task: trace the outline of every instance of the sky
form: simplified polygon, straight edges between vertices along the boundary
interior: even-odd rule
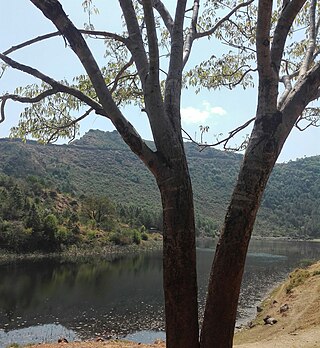
[[[183,129],[195,139],[200,140],[200,125],[209,126],[209,132],[203,135],[203,141],[210,143],[214,142],[218,134],[227,135],[229,131],[233,130],[254,116],[256,107],[257,95],[256,88],[244,90],[240,86],[232,91],[224,89],[207,91],[203,90],[197,94],[191,87],[183,91],[182,96],[181,112]],[[14,45],[43,34],[56,31],[52,23],[28,0],[8,0],[0,13],[0,51],[2,52]],[[10,57],[24,64],[30,65],[57,80],[70,79],[84,72],[83,68],[70,48],[66,47],[63,38],[57,37],[22,49],[11,54]],[[295,128],[290,135],[279,157],[278,162],[284,162],[307,156],[320,155],[319,139],[320,135],[320,129],[312,127],[302,133]],[[118,0],[94,0],[99,10],[99,14],[91,17],[96,29],[114,32],[119,32],[121,20]],[[0,80],[0,94],[12,93],[16,87],[39,82],[36,79],[20,72],[9,69]],[[150,128],[145,114],[138,108],[131,106],[126,108],[122,111],[144,139],[152,139]],[[9,136],[10,128],[17,125],[20,113],[25,106],[11,101],[6,104],[6,120],[0,124],[0,138]],[[213,42],[203,39],[195,44],[188,65],[190,67],[218,52],[220,48],[216,46]],[[78,28],[82,28],[85,22],[88,23],[88,16],[84,12],[80,1],[61,0],[65,12]],[[115,130],[110,121],[97,115],[93,115],[81,122],[80,129],[81,136],[90,129],[99,129],[105,131]],[[101,67],[104,63],[104,49],[103,40],[89,40],[88,43]],[[249,127],[235,140],[234,145],[239,144],[244,136],[251,132]],[[170,5],[171,1],[163,1]]]

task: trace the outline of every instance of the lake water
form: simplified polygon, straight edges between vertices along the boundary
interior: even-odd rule
[[[151,342],[158,338],[164,338],[164,319],[162,285],[162,268],[161,251],[153,253],[122,257],[111,262],[99,259],[82,262],[67,262],[57,259],[18,262],[0,266],[0,348],[12,343],[49,342],[56,342],[59,337],[65,337],[70,340],[89,339],[112,334],[121,337],[126,336],[130,339],[141,342]],[[238,316],[238,324],[245,323],[255,315],[256,306],[276,283],[282,280],[304,259],[320,260],[320,243],[279,241],[253,240],[250,246],[242,288]],[[203,310],[208,276],[213,256],[213,250],[202,246],[197,249],[199,288],[199,299],[200,313]]]

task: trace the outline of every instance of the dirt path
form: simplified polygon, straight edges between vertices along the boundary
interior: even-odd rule
[[[234,342],[236,348],[309,348],[320,347],[320,261],[306,269],[293,271],[287,281],[272,292],[262,305],[262,310],[253,323],[255,325],[250,329],[246,329],[236,334]],[[130,342],[108,341],[109,342],[89,342],[58,344],[47,344],[27,346],[31,348],[104,348],[165,348],[165,343],[160,341],[150,345],[139,344]],[[278,321],[273,325],[265,325],[263,319],[268,315]]]

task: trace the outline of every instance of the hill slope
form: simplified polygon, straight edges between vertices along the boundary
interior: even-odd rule
[[[29,175],[41,176],[64,192],[80,195],[106,195],[114,202],[129,205],[135,205],[148,210],[160,210],[160,196],[154,179],[138,158],[132,153],[116,132],[91,131],[69,145],[42,145],[32,142],[23,143],[18,140],[0,139],[0,171],[8,175],[23,178]],[[263,235],[288,235],[299,237],[309,236],[316,237],[320,236],[320,157],[312,157],[277,165],[270,180],[256,225],[256,233]],[[242,156],[238,154],[211,149],[199,152],[197,146],[191,143],[186,143],[186,150],[194,189],[195,205],[200,226],[207,224],[208,219],[211,220],[210,231],[218,232],[236,179]]]

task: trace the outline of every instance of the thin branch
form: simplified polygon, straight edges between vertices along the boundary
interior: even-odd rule
[[[199,11],[199,0],[195,0],[193,5],[191,22],[190,24],[189,31],[186,38],[184,45],[183,60],[183,66],[185,66],[190,56],[191,51],[193,43],[195,39],[197,32],[197,26]]]
[[[257,68],[251,69],[251,68],[247,70],[246,70],[242,75],[237,82],[232,83],[233,88],[234,87],[240,84],[245,77],[245,76],[251,72],[256,72],[257,70]]]
[[[0,99],[4,102],[9,99],[23,103],[34,103],[39,102],[45,98],[49,96],[57,93],[59,91],[55,88],[52,88],[41,93],[34,97],[27,97],[14,94],[5,94],[4,96],[0,96]]]
[[[50,85],[53,89],[57,91],[66,93],[71,95],[82,101],[93,108],[97,113],[108,117],[108,116],[100,104],[80,91],[74,88],[64,85],[61,83],[44,74],[38,70],[26,65],[18,63],[18,62],[0,53],[0,58],[10,66],[15,69],[19,70],[37,78]]]
[[[46,125],[48,129],[49,128],[52,128],[50,129],[55,130],[51,135],[48,140],[48,143],[51,143],[53,139],[57,140],[59,136],[59,132],[64,129],[72,127],[74,127],[74,132],[73,136],[69,141],[69,143],[73,141],[75,138],[75,127],[77,123],[78,123],[89,115],[93,110],[93,108],[89,108],[84,114],[68,123],[66,125],[54,127]]]
[[[236,128],[228,133],[229,135],[221,140],[211,144],[203,144],[199,143],[192,138],[184,129],[182,129],[183,133],[187,135],[188,136],[183,139],[189,140],[195,144],[196,144],[202,149],[199,151],[203,151],[206,148],[211,147],[215,147],[219,145],[223,144],[224,149],[231,149],[227,147],[227,145],[232,138],[241,131],[249,126],[255,119],[255,117],[253,117],[246,122],[242,125]],[[243,149],[241,145],[237,150]]]
[[[128,63],[125,64],[120,70],[117,74],[113,82],[112,83],[113,86],[112,87],[110,90],[111,95],[114,92],[118,85],[119,80],[122,78],[122,74],[133,64],[133,58],[131,57]]]
[[[310,22],[309,28],[308,43],[308,47],[303,61],[300,68],[299,77],[305,75],[310,66],[313,61],[313,58],[316,47],[316,38],[317,34],[316,25],[316,0],[312,0],[311,5],[309,11],[309,24]]]
[[[48,33],[26,41],[14,46],[3,52],[4,55],[7,55],[22,48],[26,47],[35,43],[37,43],[50,38],[60,36],[62,35],[60,31],[55,31],[57,32]],[[117,41],[119,41],[125,44],[126,45],[128,45],[128,39],[114,33],[107,32],[103,31],[89,30],[79,29],[79,31],[83,34],[89,35],[100,36],[104,38],[111,38]]]
[[[241,3],[234,8],[225,16],[218,21],[210,30],[198,33],[197,33],[195,38],[197,39],[202,37],[206,37],[211,35],[226,21],[238,10],[243,7],[249,6],[254,0],[249,0],[249,1]]]
[[[311,114],[304,116],[303,114],[301,115],[300,116],[295,123],[295,127],[300,131],[304,131],[310,127],[312,126],[317,128],[320,127],[320,120],[318,112],[319,111],[318,108],[314,109],[310,108],[306,108],[305,111],[306,112],[311,111]],[[299,126],[299,123],[303,121],[308,121],[307,125],[303,127]],[[313,114],[312,112],[313,110]]]
[[[5,94],[4,96],[0,96],[1,103],[0,112],[0,123],[2,123],[5,119],[5,105],[7,101],[7,100],[12,99],[10,100],[17,101],[23,103],[35,103],[40,101],[47,97],[56,93],[58,91],[54,88],[45,91],[41,93],[35,97],[31,98],[32,97],[25,97],[14,94]]]
[[[227,42],[223,42],[222,44],[232,47],[236,48],[242,51],[250,51],[254,53],[256,53],[256,49],[254,49],[250,47],[242,45],[237,45],[233,43],[226,41]]]

